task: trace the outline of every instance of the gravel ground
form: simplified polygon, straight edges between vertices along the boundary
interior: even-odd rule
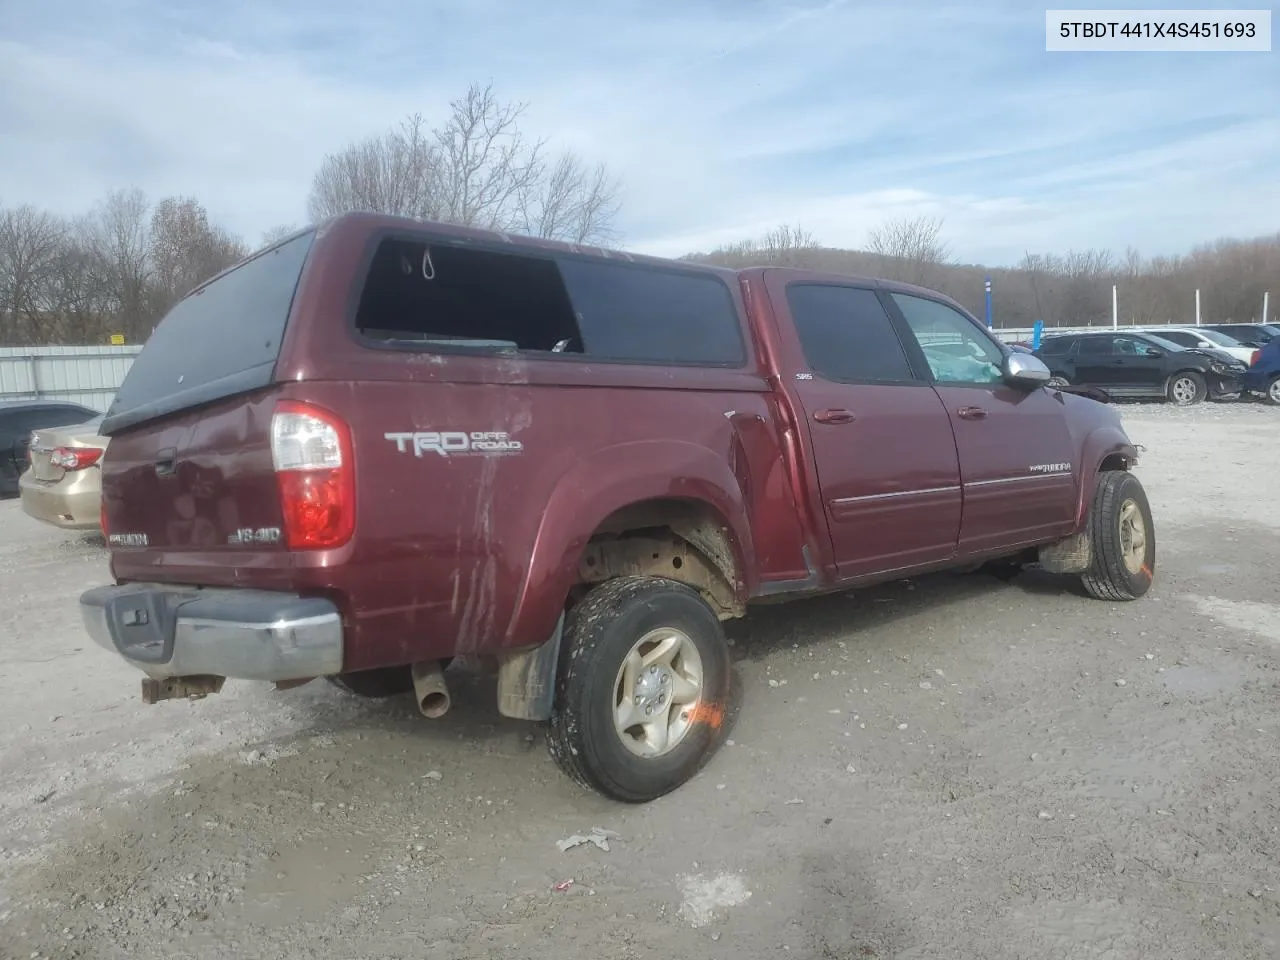
[[[204,701],[142,705],[136,673],[86,641],[74,607],[78,591],[107,577],[102,546],[30,522],[13,502],[0,503],[0,957],[201,958],[648,957],[983,958],[1273,958],[1280,955],[1280,816],[1276,649],[1280,641],[1280,503],[1269,486],[1279,466],[1276,410],[1243,404],[1181,409],[1124,406],[1132,437],[1149,448],[1138,470],[1153,501],[1161,558],[1156,588],[1143,602],[1111,605],[1085,599],[1067,582],[1030,572],[1008,583],[983,575],[936,577],[759,611],[733,629],[742,706],[728,744],[697,779],[658,803],[624,808],[579,790],[555,771],[531,728],[495,715],[490,679],[461,676],[454,711],[438,722],[421,719],[408,700],[362,702],[319,682],[287,692],[236,682]],[[615,832],[607,851],[588,843],[561,853],[556,841],[596,827]]]

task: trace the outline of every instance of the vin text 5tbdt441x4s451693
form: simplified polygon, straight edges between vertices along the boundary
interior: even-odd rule
[[[722,737],[731,669],[721,624],[749,606],[999,558],[1036,561],[1054,573],[1078,575],[1093,596],[1120,601],[1144,595],[1153,580],[1156,539],[1146,495],[1131,469],[1137,454],[1111,406],[1045,386],[1050,372],[1036,357],[1009,352],[952,300],[903,284],[774,268],[738,272],[372,215],[348,215],[291,236],[205,284],[171,310],[133,365],[101,428],[112,439],[103,461],[103,513],[115,583],[85,592],[81,611],[93,639],[143,670],[146,700],[214,693],[228,676],[291,685],[322,676],[364,696],[414,691],[423,713],[436,717],[450,706],[443,666],[459,655],[496,664],[500,713],[546,724],[552,757],[575,778],[621,801],[651,800],[687,780]]]

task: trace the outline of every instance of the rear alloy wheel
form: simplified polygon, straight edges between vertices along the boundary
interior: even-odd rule
[[[556,763],[576,781],[618,801],[637,803],[652,800],[677,788],[696,773],[713,748],[724,719],[730,672],[727,646],[718,617],[695,591],[680,583],[652,577],[624,577],[597,585],[568,615],[564,631],[556,704],[548,729],[548,748]]]
[[[1134,600],[1146,594],[1152,585],[1155,569],[1155,531],[1148,499],[1138,478],[1125,470],[1100,473],[1090,512],[1089,525],[1092,555],[1090,568],[1081,578],[1086,591],[1096,599],[1120,601]]]
[[[1167,398],[1171,403],[1181,406],[1187,406],[1199,403],[1205,398],[1206,388],[1204,379],[1200,374],[1193,371],[1182,371],[1172,376],[1167,389]]]
[[[1053,388],[1061,388],[1069,385],[1069,380],[1065,377],[1058,375],[1054,375],[1047,381],[1046,386]]]
[[[1269,403],[1276,405],[1280,405],[1280,375],[1277,375],[1270,380],[1267,388],[1266,397]]]

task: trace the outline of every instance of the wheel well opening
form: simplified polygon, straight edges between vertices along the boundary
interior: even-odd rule
[[[723,620],[744,615],[745,609],[740,597],[740,577],[732,532],[718,512],[706,503],[678,499],[660,499],[631,504],[614,512],[597,527],[587,544],[579,564],[578,581],[569,599],[572,605],[593,585],[620,576],[657,576],[682,582],[698,590]]]
[[[1105,457],[1102,461],[1099,467],[1099,472],[1118,471],[1124,471],[1129,469],[1130,463],[1129,457],[1122,453],[1113,453]]]

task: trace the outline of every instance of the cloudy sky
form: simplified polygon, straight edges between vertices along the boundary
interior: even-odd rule
[[[197,195],[217,220],[253,242],[272,225],[303,223],[309,181],[323,155],[419,111],[434,121],[471,81],[492,82],[501,98],[528,101],[527,131],[609,164],[625,183],[622,247],[674,256],[754,235],[782,222],[800,223],[828,246],[860,246],[872,226],[888,217],[925,214],[944,217],[946,236],[959,259],[993,264],[1015,262],[1025,252],[1101,246],[1169,254],[1221,235],[1247,236],[1280,231],[1280,54],[1046,54],[1044,6],[1003,0],[883,4],[832,0],[448,0],[0,0],[0,203],[31,202],[70,214],[86,209],[111,188],[136,185],[153,195]]]

